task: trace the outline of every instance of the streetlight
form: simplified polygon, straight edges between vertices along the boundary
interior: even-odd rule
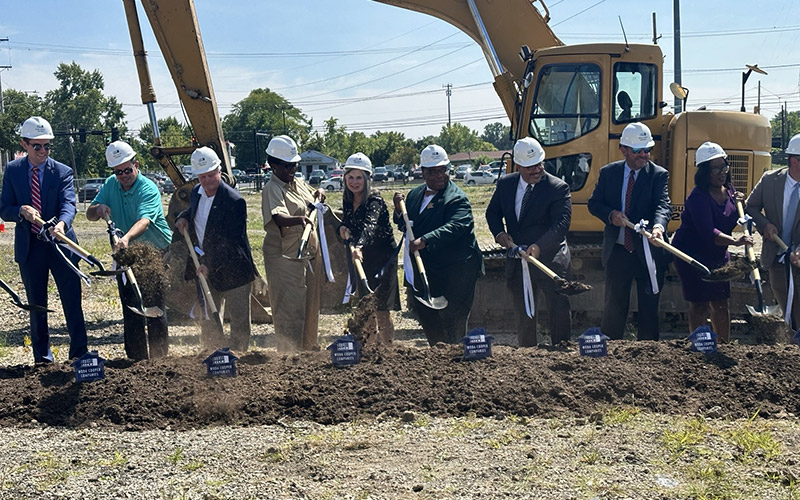
[[[742,102],[740,112],[746,112],[745,103],[745,84],[751,73],[754,71],[761,74],[767,75],[767,72],[757,67],[757,65],[750,65],[746,65],[748,71],[742,73]]]

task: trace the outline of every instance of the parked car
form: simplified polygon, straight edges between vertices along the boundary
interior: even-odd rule
[[[324,180],[322,176],[319,172],[315,171],[310,174],[308,179],[308,183],[312,185],[318,185]]]
[[[492,184],[496,178],[496,176],[493,176],[490,172],[478,170],[473,172],[466,172],[464,179],[465,184],[469,185],[484,184]]]
[[[315,169],[314,171],[313,169],[309,176],[309,180],[312,176],[316,175],[319,176],[321,180],[326,180],[328,177],[325,171],[320,169]]]
[[[146,172],[141,174],[145,176],[145,177],[151,180],[156,186],[159,190],[160,194],[164,194],[165,190],[164,191],[163,181],[154,173],[153,173]]]
[[[407,178],[408,176],[407,172],[405,171],[403,167],[395,167],[393,176],[395,180],[403,180]]]
[[[187,181],[195,178],[196,176],[192,173],[192,169],[191,165],[184,165],[182,168],[182,172],[184,177]]]
[[[385,181],[389,179],[389,175],[388,170],[384,167],[376,167],[373,172],[372,176],[372,180],[378,182]]]
[[[332,177],[322,182],[320,187],[326,190],[343,190],[343,179],[342,175],[337,177]]]
[[[331,171],[330,178],[343,177],[344,173],[344,170],[342,169],[335,169]]]
[[[464,179],[465,175],[469,170],[469,166],[467,165],[459,165],[455,170],[455,178],[458,179]]]
[[[413,179],[422,179],[422,168],[420,167],[416,167],[418,168],[413,169],[411,173]]]
[[[304,179],[304,175],[300,171],[296,171],[294,175],[295,178]]]
[[[176,190],[175,186],[172,180],[167,178],[164,182],[163,188],[163,192],[166,194],[171,194],[175,192]]]
[[[78,191],[78,202],[91,202],[95,197],[104,184],[100,183],[94,182],[90,182],[82,186]]]
[[[232,172],[235,178],[237,183],[249,183],[253,181],[252,177],[245,172],[239,169],[232,169]]]

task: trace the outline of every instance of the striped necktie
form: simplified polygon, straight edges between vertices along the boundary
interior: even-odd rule
[[[32,170],[31,191],[31,199],[33,208],[41,215],[42,211],[41,204],[40,183],[39,176],[39,169],[35,165]],[[31,222],[31,232],[38,234],[41,230],[41,226]]]

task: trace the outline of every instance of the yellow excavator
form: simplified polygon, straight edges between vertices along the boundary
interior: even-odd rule
[[[598,253],[603,223],[589,213],[587,203],[603,165],[623,158],[617,149],[622,130],[630,122],[642,122],[650,128],[656,142],[651,158],[669,170],[673,218],[668,230],[677,230],[684,201],[693,187],[695,149],[707,140],[718,143],[727,151],[734,186],[747,194],[770,164],[771,131],[769,121],[759,114],[729,111],[686,111],[676,114],[664,113],[662,52],[657,45],[615,43],[565,45],[549,27],[550,13],[542,0],[377,0],[374,1],[424,13],[445,21],[466,33],[481,46],[494,78],[494,87],[511,122],[514,139],[532,136],[544,146],[546,153],[545,169],[569,183],[574,211],[568,240],[573,250],[573,273],[576,279],[595,285],[595,290],[573,303],[573,309],[599,314],[602,302],[602,270]],[[136,8],[134,0],[123,0],[142,89],[142,102],[148,107],[156,138],[152,152],[178,188],[169,208],[170,220],[187,202],[191,186],[170,156],[187,153],[199,146],[209,146],[217,151],[225,164],[225,180],[234,184],[193,0],[142,0],[142,5],[165,59],[194,132],[196,144],[171,150],[160,146],[153,106],[155,99],[148,72]],[[664,312],[685,312],[685,304],[677,287],[667,284],[662,293],[661,307]],[[474,310],[473,317],[484,324],[506,323],[508,314],[493,305],[485,305]],[[734,289],[732,311],[743,310],[748,291]],[[497,303],[497,291],[479,292],[475,300]],[[684,88],[672,85],[676,95],[685,98]]]

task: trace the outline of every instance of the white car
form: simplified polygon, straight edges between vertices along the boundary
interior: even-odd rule
[[[337,190],[343,190],[343,184],[342,177],[333,177],[322,182],[320,187],[326,191]]]
[[[496,176],[488,171],[474,171],[470,172],[467,172],[464,177],[464,183],[467,185],[488,184],[492,184],[495,182]]]

